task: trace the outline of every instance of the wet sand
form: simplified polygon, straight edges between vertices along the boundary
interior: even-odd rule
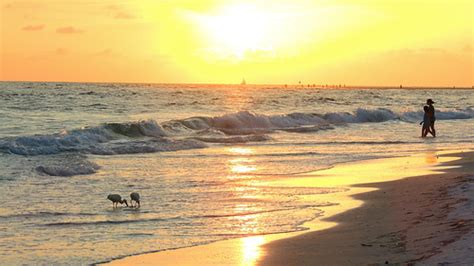
[[[355,265],[371,264],[452,263],[474,264],[473,246],[474,206],[472,197],[474,190],[474,153],[461,152],[456,154],[444,155],[432,153],[409,157],[373,160],[339,165],[331,169],[269,181],[262,185],[311,186],[319,187],[348,186],[352,187],[349,191],[321,195],[321,199],[341,203],[337,206],[321,208],[326,214],[322,217],[304,225],[311,230],[296,233],[261,236],[227,240],[205,245],[128,257],[111,262],[116,265]]]

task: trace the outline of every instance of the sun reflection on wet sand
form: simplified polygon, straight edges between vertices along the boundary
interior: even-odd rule
[[[454,166],[437,166],[437,164],[454,160],[457,158],[445,156],[438,159],[436,155],[430,153],[413,156],[389,158],[390,159],[377,159],[364,161],[363,163],[347,163],[341,164],[334,168],[294,175],[294,178],[288,179],[273,180],[268,182],[262,181],[259,185],[264,185],[296,187],[332,187],[345,186],[370,183],[391,181],[408,177],[440,173],[439,170],[452,168]]]
[[[254,237],[250,237],[241,239],[242,249],[241,247],[242,253],[242,261],[239,265],[255,265],[257,260],[260,258],[261,254],[261,250],[260,246],[264,243],[265,243],[265,238],[262,236],[256,236]]]
[[[438,158],[439,158],[435,151],[431,152],[427,152],[425,155],[425,162],[428,164],[434,164],[438,162]]]

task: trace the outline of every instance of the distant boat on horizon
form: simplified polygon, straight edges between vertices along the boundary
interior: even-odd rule
[[[240,84],[241,85],[246,85],[246,80],[243,78]]]

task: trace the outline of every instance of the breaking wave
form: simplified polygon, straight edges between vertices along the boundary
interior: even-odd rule
[[[375,109],[367,109],[359,108],[352,112],[331,112],[323,114],[313,113],[293,113],[278,115],[266,115],[245,111],[213,117],[193,117],[181,120],[174,120],[166,122],[161,125],[166,134],[172,134],[195,132],[202,132],[211,131],[226,135],[245,135],[271,133],[272,131],[279,130],[302,133],[330,129],[340,124],[355,123],[373,123],[384,122],[394,120],[399,120],[407,122],[414,122],[421,121],[423,116],[423,112],[410,112],[398,113],[388,109],[383,108]],[[437,112],[437,119],[441,120],[462,119],[467,119],[474,118],[474,110],[468,109],[456,111]]]
[[[153,120],[123,123],[108,123],[95,127],[85,128],[49,135],[24,136],[0,139],[0,152],[22,155],[40,155],[57,154],[67,152],[77,152],[86,154],[111,155],[160,152],[202,148],[208,147],[206,143],[242,143],[267,141],[272,138],[267,135],[277,130],[296,133],[307,133],[332,129],[338,125],[350,123],[377,123],[395,120],[410,122],[417,122],[422,120],[423,112],[410,112],[398,113],[385,108],[373,109],[365,109],[359,108],[352,112],[331,112],[323,114],[313,113],[293,113],[277,115],[266,115],[245,111],[213,117],[192,117],[187,119],[166,121],[160,124]],[[441,120],[462,119],[470,119],[474,117],[474,110],[468,108],[464,110],[437,112],[437,119]],[[92,173],[95,168],[87,166],[78,168],[60,169],[44,167],[37,170],[54,176],[56,172],[68,173]]]
[[[73,130],[56,134],[47,135],[24,136],[13,138],[0,139],[0,151],[10,153],[21,155],[47,155],[73,152],[86,154],[109,155],[126,154],[147,153],[200,148],[207,147],[204,143],[200,141],[189,139],[175,139],[167,137],[160,125],[153,120],[127,123],[114,123],[106,124],[96,127],[86,128]],[[50,172],[51,169],[44,168],[39,170],[45,172]]]

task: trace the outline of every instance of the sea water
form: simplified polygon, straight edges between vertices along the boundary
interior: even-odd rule
[[[344,162],[384,157],[401,156],[420,152],[455,149],[472,149],[474,137],[474,89],[397,89],[377,88],[325,89],[294,86],[211,85],[39,83],[0,82],[0,193],[2,200],[0,207],[0,264],[87,264],[105,261],[129,255],[197,245],[228,238],[305,230],[303,223],[325,214],[323,209],[338,202],[318,201],[317,195],[347,190],[347,187],[309,188],[266,187],[258,185],[258,181],[274,177],[289,178],[294,174],[327,168]],[[437,138],[421,138],[422,107],[429,97],[435,101]],[[128,200],[130,192],[140,192],[142,199],[140,208],[113,208],[106,195],[116,192]]]

